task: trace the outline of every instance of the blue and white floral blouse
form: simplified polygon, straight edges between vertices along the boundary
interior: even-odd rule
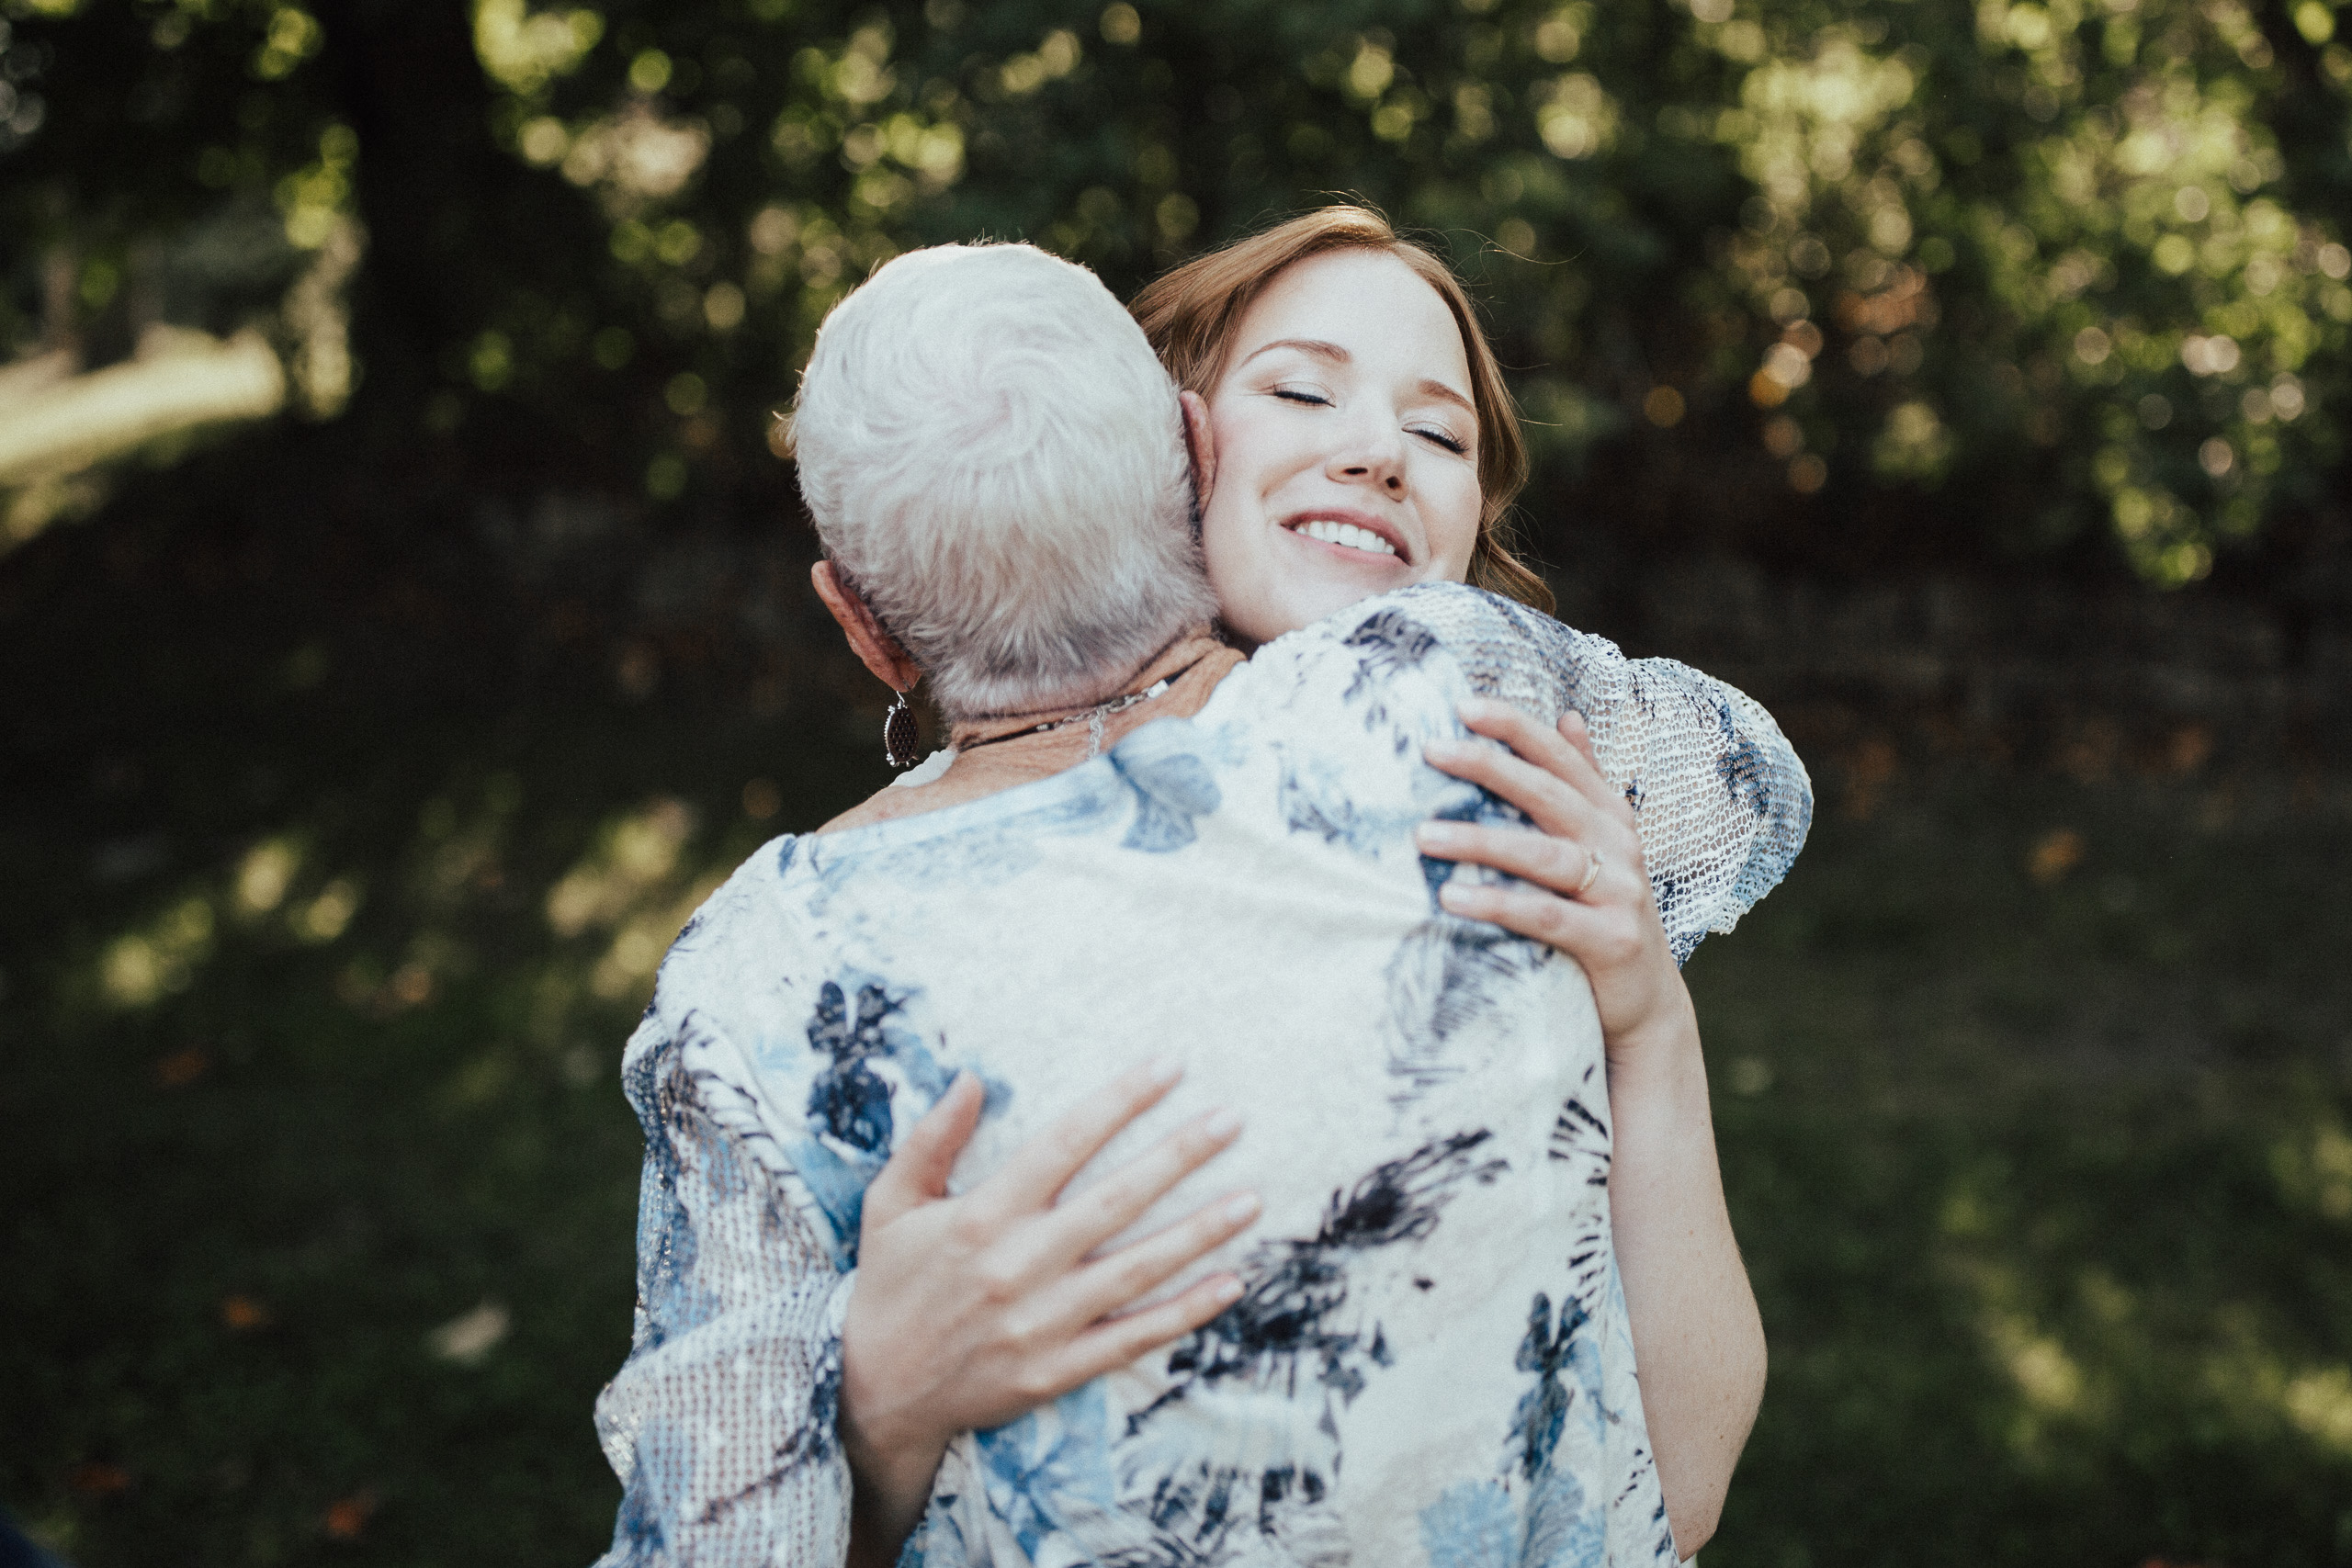
[[[1601,1036],[1582,971],[1550,949],[1442,912],[1434,896],[1447,877],[1492,874],[1419,857],[1412,829],[1429,818],[1517,819],[1506,806],[1421,761],[1426,739],[1462,734],[1454,706],[1473,692],[1589,717],[1605,769],[1636,804],[1658,901],[1679,957],[1733,921],[1786,872],[1810,822],[1807,777],[1768,714],[1738,693],[1670,660],[1627,661],[1613,646],[1473,589],[1434,584],[1370,601],[1269,645],[1223,682],[1196,717],[1149,724],[1097,760],[987,799],[832,835],[779,839],[749,860],[680,935],[626,1056],[625,1085],[646,1129],[635,1348],[596,1407],[600,1436],[627,1492],[607,1564],[842,1564],[852,1483],[835,1434],[840,1322],[854,1273],[863,1189],[959,1068],[984,1080],[989,1106],[954,1185],[976,1183],[1077,1099],[1145,1055],[1175,1054],[1186,1079],[1077,1179],[1080,1189],[1187,1116],[1227,1103],[1248,1118],[1240,1141],[1139,1222],[1141,1235],[1237,1184],[1261,1193],[1261,1221],[1170,1286],[1230,1267],[1246,1294],[1204,1329],[1012,1424],[956,1441],[905,1561],[933,1568],[1620,1565],[1676,1560],[1648,1443],[1609,1224],[1610,1124]]]

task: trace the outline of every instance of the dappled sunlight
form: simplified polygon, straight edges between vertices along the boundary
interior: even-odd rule
[[[612,927],[670,881],[693,826],[692,812],[681,802],[664,799],[610,821],[600,832],[594,847],[548,890],[545,908],[549,926],[560,936],[574,937],[594,927]]]
[[[560,944],[585,938],[594,944],[585,953],[559,946],[543,955],[527,987],[528,1034],[545,1051],[571,1046],[580,1007],[640,999],[672,939],[733,867],[689,854],[696,814],[678,799],[662,798],[606,819],[571,866],[548,885],[540,902],[548,931]],[[289,830],[256,840],[212,879],[196,882],[101,946],[89,971],[89,993],[112,1010],[137,1011],[189,990],[232,937],[260,951],[287,947],[329,948],[344,940],[367,900],[363,878],[319,866],[303,832]],[[387,1018],[431,1004],[456,980],[477,972],[481,923],[508,908],[508,843],[522,805],[520,786],[512,774],[493,774],[467,811],[446,795],[424,803],[397,897],[368,940],[341,959],[332,990],[345,1004],[370,1016]]]
[[[2301,1432],[2346,1458],[2352,1458],[2352,1368],[2335,1364],[2296,1376],[2283,1390],[2282,1404],[2290,1418]]]
[[[2193,1431],[2256,1447],[2284,1440],[2308,1443],[2323,1461],[2352,1458],[2352,1371],[2339,1363],[2308,1360],[2312,1347],[2266,1307],[2225,1294],[2200,1311],[2189,1306],[2201,1292],[2227,1281],[2177,1277],[2139,1291],[2119,1281],[2095,1242],[2067,1277],[2052,1253],[2017,1234],[2062,1218],[2020,1210],[2013,1194],[1986,1208],[1979,1176],[1957,1180],[1946,1200],[1939,1275],[1963,1297],[1983,1355],[2007,1392],[2006,1409],[1996,1406],[1988,1417],[2016,1462],[2031,1474],[2081,1463],[2088,1445],[2145,1445],[2165,1431]]]
[[[725,878],[724,871],[707,874],[667,906],[646,911],[622,926],[591,974],[590,988],[597,997],[612,1002],[646,993],[664,953],[686,921]]]
[[[268,839],[252,849],[239,865],[232,881],[234,898],[240,913],[250,919],[276,910],[284,899],[302,860],[300,850],[289,838]]]
[[[485,71],[510,92],[527,99],[537,99],[554,81],[574,73],[605,31],[604,15],[591,7],[531,11],[523,0],[477,0],[473,9],[473,36],[477,54]]]
[[[313,878],[304,876],[309,859],[300,833],[270,835],[254,844],[217,877],[187,886],[153,913],[104,943],[92,974],[95,994],[109,1008],[125,1010],[144,1010],[193,986],[229,931],[266,945],[322,946],[334,942],[346,931],[362,902],[362,885],[349,874]]]
[[[201,897],[190,897],[178,901],[142,929],[116,937],[105,949],[98,966],[99,986],[107,1001],[119,1010],[151,1007],[169,993],[186,990],[210,953],[216,922],[211,902]]]
[[[286,401],[287,379],[278,356],[260,334],[247,331],[223,342],[194,330],[158,327],[141,339],[140,355],[129,362],[39,385],[11,403],[0,404],[0,490],[51,480],[193,427],[257,419],[274,412]],[[17,523],[2,546],[20,544],[48,520]]]
[[[643,994],[668,946],[686,920],[733,868],[688,864],[683,852],[694,830],[694,814],[679,801],[664,799],[609,821],[599,832],[594,848],[550,888],[544,906],[549,927],[560,937],[577,937],[601,931],[612,934],[587,976],[588,991],[606,1002]]]
[[[324,884],[315,896],[297,908],[289,917],[288,927],[298,940],[313,946],[333,942],[343,934],[360,908],[363,893],[359,882],[347,876],[333,878]]]
[[[1911,394],[1890,406],[1871,448],[1871,468],[1888,480],[1933,485],[1974,443],[2005,425],[2046,448],[2080,439],[2079,471],[2103,497],[2115,536],[2147,577],[2174,585],[2210,570],[2214,547],[2254,530],[2312,401],[2302,371],[2352,317],[2343,236],[2329,214],[2296,211],[2278,192],[2286,165],[2256,112],[2253,69],[2270,67],[2268,44],[2235,5],[2014,6],[1992,0],[1975,9],[1973,43],[2024,108],[2014,175],[1987,185],[1986,147],[1975,130],[1943,118],[1951,64],[1873,16],[1801,35],[1777,10],[1693,6],[1694,39],[1733,66],[1735,105],[1666,105],[1661,128],[1730,149],[1758,192],[1726,256],[1755,312],[1777,329],[1742,369],[1753,402],[1775,410],[1806,389],[1805,423],[1857,417],[1816,375],[1830,320],[1848,334],[1839,359],[1857,392],[1882,377]],[[1940,282],[1974,266],[2003,313],[1977,343],[1938,339]],[[1821,455],[1774,446],[1799,491],[1820,490]],[[1600,144],[1578,119],[1551,151],[1576,159]],[[2342,80],[2352,73],[2331,43],[2325,67]],[[1542,115],[1569,78],[1533,96]],[[1600,104],[1605,75],[1578,88]],[[1983,402],[1986,371],[2001,395]]]
[[[2270,1167],[2288,1202],[2335,1222],[2352,1221],[2352,1139],[2341,1123],[2330,1118],[2279,1138],[2270,1148]]]

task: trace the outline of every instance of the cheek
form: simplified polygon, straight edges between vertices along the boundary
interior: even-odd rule
[[[1484,497],[1474,472],[1458,468],[1424,490],[1423,515],[1432,554],[1429,576],[1456,581],[1464,581],[1477,538]]]
[[[1270,575],[1262,527],[1253,525],[1258,509],[1249,504],[1241,486],[1226,482],[1227,475],[1221,466],[1218,480],[1204,509],[1202,522],[1203,561],[1211,589],[1230,628],[1256,641],[1272,635],[1258,624],[1267,618],[1264,604]]]
[[[1251,423],[1212,405],[1211,420],[1216,446],[1216,468],[1213,483],[1203,508],[1203,547],[1214,575],[1221,560],[1231,565],[1263,547],[1264,494],[1271,470],[1279,466],[1269,452],[1262,422]]]

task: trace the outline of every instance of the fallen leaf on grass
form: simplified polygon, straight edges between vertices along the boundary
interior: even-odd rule
[[[2083,837],[2072,829],[2056,829],[2037,840],[2028,857],[2028,870],[2036,884],[2046,886],[2053,884],[2081,863],[2086,853]]]
[[[212,1066],[210,1055],[201,1045],[190,1045],[161,1058],[155,1066],[155,1077],[161,1086],[169,1089],[183,1088],[194,1083],[205,1076]]]
[[[364,1489],[330,1504],[325,1515],[324,1530],[329,1539],[341,1541],[356,1540],[378,1506],[379,1500],[372,1487]]]
[[[503,1304],[486,1299],[481,1304],[433,1330],[426,1340],[435,1357],[462,1365],[472,1365],[480,1360],[505,1337],[512,1325],[511,1314]]]
[[[96,1497],[111,1495],[128,1490],[131,1483],[131,1477],[121,1466],[104,1461],[87,1461],[77,1466],[69,1473],[68,1483],[72,1490],[84,1495]]]
[[[268,1326],[273,1321],[273,1314],[266,1304],[252,1297],[241,1294],[232,1294],[222,1299],[220,1309],[222,1325],[232,1331],[243,1332]]]

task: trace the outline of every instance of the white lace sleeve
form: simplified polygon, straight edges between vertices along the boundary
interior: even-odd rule
[[[1781,880],[1802,849],[1811,822],[1814,797],[1806,771],[1768,711],[1738,690],[1670,659],[1628,660],[1614,644],[1488,593],[1449,584],[1430,584],[1386,599],[1422,623],[1460,658],[1475,689],[1554,718],[1569,706],[1585,716],[1603,773],[1634,805],[1652,887],[1678,963],[1685,962],[1708,932],[1725,932]]]
[[[639,1227],[639,1297],[631,1354],[595,1404],[599,1439],[625,1490],[612,1547],[597,1568],[790,1563],[801,1568],[838,1568],[847,1558],[850,1477],[836,1438],[840,1323],[851,1279],[793,1197],[741,1055],[703,1013],[689,1012],[673,1023],[656,1010],[640,1026],[625,1056],[624,1085],[646,1134]]]
[[[1708,932],[1729,932],[1742,915],[1781,881],[1810,829],[1813,799],[1808,774],[1768,711],[1738,690],[1670,659],[1627,660],[1604,639],[1591,638],[1609,652],[1590,667],[1585,712],[1604,772],[1634,805],[1654,893],[1678,962],[1685,962]]]

